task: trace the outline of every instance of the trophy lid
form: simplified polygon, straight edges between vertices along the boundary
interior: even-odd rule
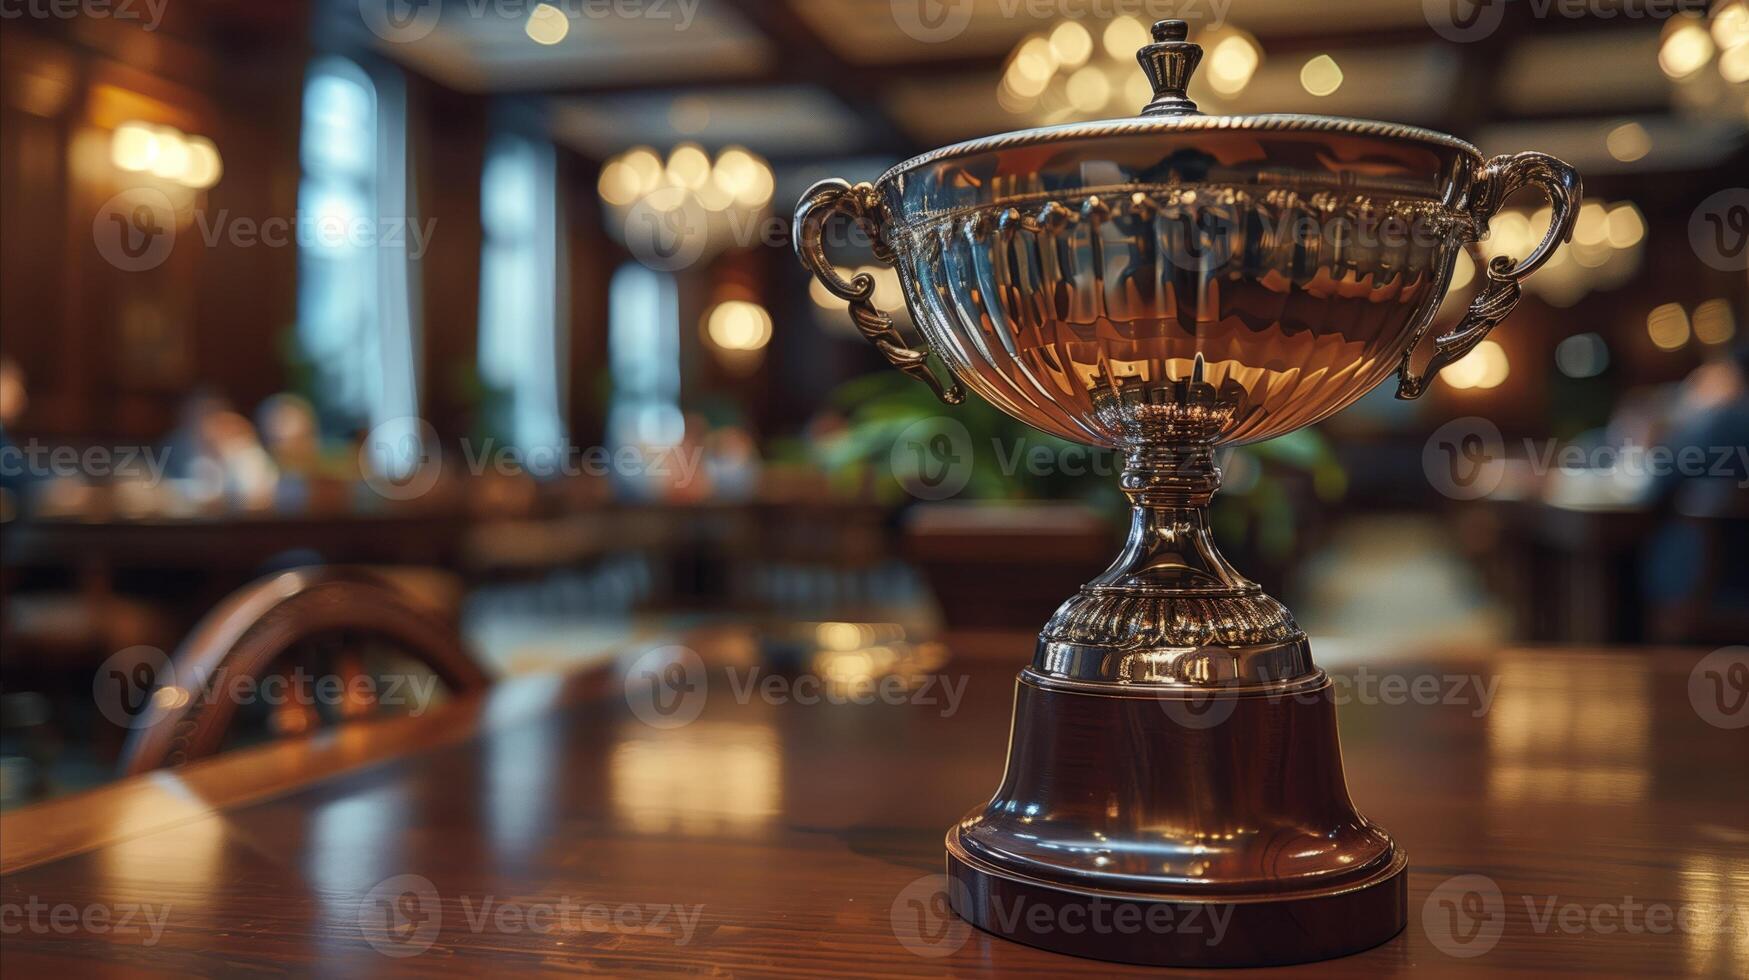
[[[1444,133],[1408,125],[1335,116],[1289,113],[1214,115],[1201,113],[1187,94],[1188,85],[1202,58],[1202,46],[1188,39],[1189,25],[1184,20],[1163,20],[1152,25],[1153,42],[1140,48],[1137,59],[1153,86],[1153,97],[1137,116],[1032,128],[965,141],[926,152],[889,169],[876,183],[885,184],[908,173],[950,159],[1019,148],[1048,146],[1068,151],[1106,137],[1130,137],[1154,134],[1194,137],[1197,133],[1222,134],[1326,134],[1352,143],[1402,149],[1424,148],[1469,158],[1479,165],[1483,154],[1470,143]]]

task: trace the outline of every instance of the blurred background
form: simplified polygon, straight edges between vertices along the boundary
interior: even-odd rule
[[[0,802],[12,806],[186,757],[198,714],[155,750],[131,744],[140,713],[185,708],[160,671],[244,659],[257,674],[429,672],[453,691],[519,673],[578,668],[728,621],[748,627],[732,656],[813,671],[835,683],[918,674],[952,653],[1027,662],[1030,632],[1113,555],[1124,515],[1111,459],[1031,432],[980,402],[949,410],[889,367],[792,257],[788,217],[801,191],[826,176],[868,181],[912,155],[961,139],[1056,122],[1132,115],[1150,94],[1133,57],[1156,17],[1186,17],[1207,55],[1192,94],[1206,112],[1304,112],[1402,121],[1460,135],[1490,154],[1537,148],[1576,165],[1587,190],[1578,225],[1509,322],[1415,402],[1395,401],[1391,383],[1325,424],[1226,456],[1218,535],[1234,564],[1291,605],[1327,664],[1526,642],[1722,645],[1749,637],[1749,337],[1749,8],[1743,1],[1679,4],[1248,0],[1244,4],[987,0],[337,0],[8,3],[0,32],[0,412],[4,518]],[[227,721],[227,745],[280,737],[388,708],[385,697],[281,702]],[[1525,255],[1549,221],[1527,194],[1461,266],[1441,323],[1454,323],[1489,255]],[[396,606],[331,602],[294,568],[358,566]],[[902,308],[897,279],[851,236],[832,259],[877,278],[879,305]],[[259,609],[310,593],[287,640]]]

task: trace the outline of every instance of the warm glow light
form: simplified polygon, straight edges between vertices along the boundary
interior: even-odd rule
[[[545,45],[554,45],[560,43],[568,34],[570,27],[569,18],[558,8],[546,3],[539,3],[532,10],[525,25],[525,32],[529,38],[537,43]]]
[[[748,152],[738,147],[728,147],[720,151],[713,167],[711,180],[733,195],[739,195],[753,186],[758,179],[758,171],[764,166]]]
[[[1679,349],[1686,345],[1690,338],[1690,323],[1687,313],[1679,303],[1667,303],[1654,308],[1647,317],[1647,332],[1654,345],[1662,350],[1671,351]]]
[[[875,288],[872,298],[877,306],[884,309],[900,309],[904,304],[903,291],[896,270],[889,266],[866,265],[856,269],[855,274],[867,274],[874,280]]]
[[[1593,201],[1584,203],[1575,224],[1573,242],[1580,245],[1589,246],[1602,244],[1606,240],[1608,232],[1607,212],[1601,204]]]
[[[809,276],[809,293],[813,302],[822,309],[833,310],[840,310],[846,305],[847,301],[840,299],[829,291],[822,280],[816,276]],[[841,279],[848,280],[854,271],[842,266],[835,266],[836,272]]]
[[[1032,99],[1042,94],[1049,83],[1050,78],[1049,74],[1038,75],[1028,74],[1029,69],[1022,68],[1020,59],[1016,58],[1004,75],[1003,83],[1009,91],[1024,99]]]
[[[1048,80],[1057,68],[1056,57],[1049,41],[1042,37],[1033,37],[1024,42],[1017,51],[1012,69],[1024,77]]]
[[[180,180],[189,169],[191,156],[188,145],[182,134],[168,127],[161,127],[157,135],[157,151],[149,171],[155,176],[171,180]]]
[[[1310,94],[1320,97],[1331,95],[1339,89],[1343,82],[1344,77],[1341,68],[1333,58],[1327,54],[1321,54],[1307,61],[1300,71],[1301,86]]]
[[[1137,72],[1129,72],[1124,83],[1124,100],[1127,105],[1138,107],[1146,105],[1153,97],[1152,85],[1145,73]]]
[[[1236,95],[1247,86],[1260,62],[1260,51],[1253,41],[1242,35],[1232,35],[1215,45],[1209,56],[1208,75],[1211,86],[1222,95]]]
[[[1460,250],[1456,253],[1453,268],[1450,289],[1454,291],[1463,289],[1469,285],[1473,279],[1476,270],[1474,262],[1466,251]]]
[[[180,178],[181,182],[195,189],[206,189],[217,183],[223,172],[222,161],[216,147],[210,139],[197,136],[187,139],[188,165]]]
[[[1681,22],[1673,21],[1672,26],[1662,43],[1658,57],[1660,66],[1666,75],[1674,79],[1686,78],[1703,68],[1710,60],[1714,52],[1713,40],[1706,29],[1693,18],[1683,18]]]
[[[1724,51],[1742,46],[1749,45],[1749,7],[1739,2],[1725,5],[1715,10],[1711,27],[1712,37],[1720,51]]]
[[[1639,244],[1643,238],[1646,230],[1645,222],[1638,208],[1631,202],[1622,202],[1609,209],[1607,220],[1607,236],[1610,246],[1619,249],[1627,249]]]
[[[753,351],[763,349],[772,337],[772,323],[769,313],[758,304],[742,300],[726,300],[712,308],[706,317],[706,337],[720,349],[736,351]]]
[[[1053,54],[1058,63],[1065,67],[1077,67],[1086,62],[1093,51],[1092,37],[1082,25],[1074,21],[1063,21],[1051,32],[1049,43]]]
[[[1092,112],[1104,106],[1111,96],[1111,86],[1104,72],[1097,67],[1088,66],[1075,71],[1068,80],[1066,88],[1066,95],[1071,105],[1084,112]]]
[[[126,122],[115,128],[111,140],[111,161],[117,168],[131,172],[139,172],[151,169],[158,155],[158,136],[154,127],[140,122]]]
[[[669,178],[675,184],[692,189],[699,189],[710,179],[712,171],[710,159],[698,145],[690,143],[682,143],[674,148],[669,157],[666,170]]]
[[[1743,42],[1725,51],[1719,58],[1718,69],[1722,77],[1728,82],[1735,84],[1749,81],[1749,42]]]
[[[1451,387],[1461,389],[1492,389],[1503,383],[1510,374],[1510,365],[1504,350],[1496,341],[1484,340],[1469,353],[1443,370],[1440,376]]]
[[[1127,15],[1118,17],[1110,22],[1103,33],[1103,43],[1106,50],[1114,59],[1133,59],[1141,48],[1150,43],[1151,37],[1148,28],[1135,18]]]
[[[1723,298],[1704,301],[1695,308],[1692,321],[1693,335],[1702,342],[1711,345],[1725,344],[1735,336],[1734,316],[1730,303]]]
[[[622,155],[619,160],[636,179],[639,194],[646,193],[655,189],[659,186],[663,177],[664,170],[661,158],[654,150],[646,147],[635,147]]]
[[[1633,162],[1644,158],[1652,148],[1651,138],[1645,127],[1636,122],[1630,122],[1613,128],[1606,137],[1606,147],[1611,156],[1622,162]]]
[[[598,183],[598,192],[604,201],[614,206],[627,207],[634,203],[642,192],[641,178],[624,159],[617,159],[610,162],[603,168]]]
[[[1493,216],[1489,221],[1486,239],[1483,244],[1484,253],[1490,258],[1502,255],[1521,257],[1534,243],[1530,219],[1520,211],[1503,211]]]

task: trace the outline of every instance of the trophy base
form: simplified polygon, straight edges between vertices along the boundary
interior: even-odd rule
[[[1380,945],[1407,924],[1407,859],[1388,835],[1355,812],[1343,781],[1329,681],[1320,670],[1291,681],[1199,690],[1065,681],[1027,669],[1019,676],[1007,771],[996,797],[952,828],[947,837],[948,898],[953,909],[971,924],[1005,938],[1056,952],[1133,964],[1198,967],[1283,965],[1345,955]]]

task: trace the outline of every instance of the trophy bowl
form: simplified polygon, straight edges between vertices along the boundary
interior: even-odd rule
[[[795,246],[804,265],[848,305],[856,326],[892,363],[954,405],[967,387],[1012,416],[1053,435],[1120,451],[1131,513],[1129,537],[1115,562],[1056,610],[1019,677],[1006,773],[994,797],[947,833],[948,901],[971,924],[1021,942],[1078,955],[1156,965],[1264,965],[1326,958],[1378,945],[1407,922],[1404,852],[1352,806],[1343,778],[1330,685],[1289,611],[1222,558],[1210,535],[1206,506],[1221,482],[1215,449],[1272,438],[1331,415],[1397,372],[1399,398],[1417,398],[1438,371],[1476,346],[1519,300],[1520,286],[1571,234],[1582,192],[1576,171],[1538,152],[1485,158],[1469,143],[1433,131],[1386,123],[1306,115],[1203,116],[1184,93],[1202,54],[1182,21],[1161,21],[1138,56],[1155,96],[1138,117],[1020,131],[945,147],[900,164],[870,185],[825,180],[805,193],[795,215]],[[1539,188],[1551,201],[1551,228],[1527,258],[1495,257],[1464,315],[1415,367],[1415,354],[1446,293],[1458,251],[1485,235],[1489,217],[1520,188]],[[872,277],[842,278],[825,254],[827,222],[841,216],[862,227],[879,259],[895,266],[923,345],[910,345],[873,301]]]

